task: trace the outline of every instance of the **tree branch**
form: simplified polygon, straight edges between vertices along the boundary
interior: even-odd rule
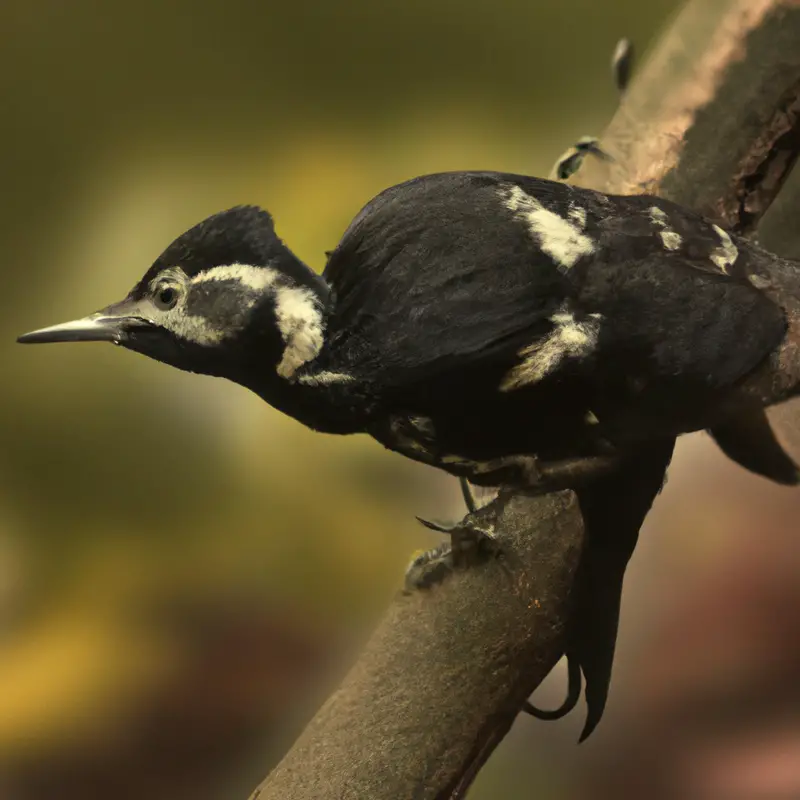
[[[597,162],[589,162],[576,183],[619,194],[652,193],[672,199],[738,232],[751,232],[774,198],[795,160],[800,142],[800,50],[796,47],[800,30],[800,3],[795,0],[692,0],[681,11],[670,30],[664,35],[632,85],[602,140],[605,147],[617,160],[610,168]]]
[[[542,497],[505,494],[475,514],[481,524],[496,529],[504,557],[457,573],[439,586],[398,596],[347,678],[316,715],[285,758],[260,787],[259,800],[307,798],[354,798],[376,800],[456,798],[510,727],[523,702],[561,657],[568,596],[581,548],[582,520],[571,491]]]
[[[385,800],[459,798],[509,728],[522,703],[562,655],[572,585],[583,542],[582,523],[573,494],[566,492],[545,497],[503,495],[478,514],[485,524],[493,525],[506,558],[458,573],[438,587],[398,597],[347,678],[316,715],[285,758],[253,794],[261,800],[324,798]],[[752,231],[782,186],[797,153],[800,136],[800,4],[794,0],[690,0],[641,70],[604,137],[603,146],[617,158],[611,167],[589,162],[580,176],[582,184],[614,193],[660,193],[741,232]]]

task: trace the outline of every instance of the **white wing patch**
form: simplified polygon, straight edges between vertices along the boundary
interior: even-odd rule
[[[673,231],[662,231],[660,234],[665,249],[673,251],[679,249],[682,242],[681,236],[677,233]]]
[[[716,248],[709,256],[710,260],[725,274],[729,274],[728,270],[735,262],[738,256],[738,250],[726,231],[714,224],[712,226],[720,241],[720,246]]]
[[[279,329],[286,346],[281,360],[277,368],[278,375],[285,378],[291,378],[299,367],[317,356],[323,346],[323,326],[322,313],[316,296],[308,289],[297,286],[283,286],[278,288],[275,297],[276,317]]]
[[[659,234],[665,249],[672,251],[678,250],[682,244],[682,240],[681,236],[670,228],[668,218],[665,212],[656,206],[652,206],[649,210],[649,215],[653,224],[660,229]]]
[[[539,382],[558,367],[565,358],[580,358],[590,354],[597,344],[601,314],[591,314],[585,319],[580,321],[576,320],[573,313],[562,309],[551,317],[554,327],[548,335],[519,351],[521,362],[506,374],[500,384],[499,389],[506,392]]]
[[[584,230],[587,222],[587,212],[585,208],[577,206],[574,204],[570,204],[570,208],[568,215],[581,230]]]
[[[584,417],[584,422],[588,425],[599,425],[599,420],[595,413],[591,410],[588,410]]]
[[[321,386],[340,383],[349,383],[355,381],[354,377],[347,373],[328,371],[321,371],[319,372],[298,376],[298,382],[306,385],[315,386]]]
[[[515,216],[526,224],[531,234],[544,252],[551,257],[559,269],[568,270],[576,264],[579,259],[592,254],[595,249],[595,242],[583,232],[586,218],[586,209],[573,207],[567,219],[545,208],[538,199],[529,195],[517,186],[507,185],[500,189],[500,195],[506,208],[515,213]]]

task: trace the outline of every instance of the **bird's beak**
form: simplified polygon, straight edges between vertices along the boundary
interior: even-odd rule
[[[139,314],[137,304],[126,300],[83,318],[47,327],[24,334],[16,339],[20,343],[39,343],[93,341],[105,341],[119,344],[124,342],[131,330],[152,327],[153,323]]]

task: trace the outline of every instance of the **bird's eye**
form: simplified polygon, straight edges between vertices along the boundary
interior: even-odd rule
[[[168,310],[172,308],[177,304],[178,298],[178,291],[174,286],[162,285],[161,287],[157,288],[154,297],[154,299],[156,306],[163,310]]]

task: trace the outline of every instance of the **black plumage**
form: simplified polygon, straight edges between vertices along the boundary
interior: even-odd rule
[[[357,215],[331,257],[323,276],[335,295],[327,323],[326,347],[306,371],[321,369],[352,374],[366,396],[366,426],[389,447],[398,439],[413,439],[407,455],[425,460],[449,455],[482,462],[513,453],[535,453],[544,461],[635,446],[655,435],[677,434],[730,421],[726,410],[733,402],[737,383],[781,343],[786,327],[783,310],[752,284],[750,277],[768,271],[771,256],[736,238],[738,257],[726,274],[708,258],[720,245],[719,235],[704,218],[666,201],[650,197],[613,197],[537,179],[487,173],[455,173],[423,177],[383,192]],[[587,214],[582,233],[592,240],[595,249],[564,270],[541,248],[526,224],[504,204],[510,187],[517,187],[563,220],[572,212]],[[520,364],[520,351],[545,343],[558,327],[551,318],[567,313],[597,337],[596,345],[581,350],[579,341],[542,379],[502,392],[501,383]],[[677,250],[666,249],[649,209],[660,208],[683,243]],[[451,463],[450,470],[480,483],[491,483],[495,476],[470,473],[470,467]],[[413,424],[424,416],[435,441]]]
[[[588,541],[579,566],[569,642],[568,657],[577,661],[585,677],[587,714],[581,740],[589,736],[601,719],[609,690],[619,619],[624,574],[637,542],[641,526],[663,484],[666,470],[672,456],[675,440],[668,438],[647,444],[625,458],[617,471],[577,490]]]
[[[782,483],[797,484],[798,470],[773,437],[760,404],[742,388],[748,377],[780,347],[787,329],[785,313],[770,291],[781,260],[686,209],[657,197],[612,196],[531,177],[485,172],[427,175],[385,190],[357,213],[319,278],[279,241],[268,213],[247,206],[214,215],[178,238],[157,260],[125,300],[87,318],[25,335],[21,342],[108,339],[181,368],[231,378],[313,429],[337,433],[367,432],[391,449],[482,485],[547,485],[548,467],[584,460],[605,465],[601,473],[569,471],[566,483],[577,490],[588,533],[568,650],[587,678],[587,735],[600,718],[608,692],[624,572],[643,520],[661,486],[677,435],[708,428],[726,453],[747,468]]]

